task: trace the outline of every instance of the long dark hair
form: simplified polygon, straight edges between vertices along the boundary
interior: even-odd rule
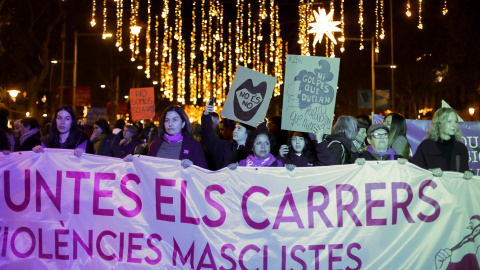
[[[303,149],[301,153],[301,155],[306,156],[308,160],[312,163],[314,163],[315,159],[316,159],[312,148],[312,142],[308,134],[309,133],[301,132],[292,132],[288,139],[288,143],[287,144],[289,148],[289,152],[287,154],[287,159],[291,158],[293,155],[297,155],[292,145],[292,137],[293,139],[295,133],[301,133],[301,137],[303,137],[305,142],[304,148]]]
[[[159,136],[162,137],[166,133],[165,131],[165,127],[164,127],[166,115],[169,111],[174,111],[179,114],[179,115],[184,123],[185,121],[185,126],[183,127],[181,132],[183,137],[193,137],[192,131],[192,127],[189,119],[187,115],[183,109],[179,106],[175,105],[172,105],[168,107],[163,111],[159,125]]]
[[[406,121],[404,117],[396,113],[389,113],[385,118],[385,119],[389,116],[391,116],[391,123],[389,135],[388,146],[391,147],[391,146],[396,139],[397,137],[402,136],[406,137],[407,129]]]
[[[77,120],[76,114],[71,106],[61,106],[56,112],[52,120],[52,122],[49,136],[45,140],[44,142],[48,148],[60,148],[60,134],[58,130],[56,120],[58,112],[63,110],[69,113],[72,119],[71,125],[68,138],[65,142],[65,149],[74,149],[83,141],[81,141],[83,133],[78,129]]]
[[[109,135],[111,134],[111,132],[109,124],[107,120],[103,118],[100,118],[93,123],[102,129],[102,134]]]

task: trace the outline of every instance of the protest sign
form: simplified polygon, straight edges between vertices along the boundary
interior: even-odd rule
[[[283,100],[283,108],[281,129],[306,132],[312,132],[317,127],[324,131],[325,134],[330,134],[331,130],[334,113],[339,71],[340,60],[337,58],[332,58],[309,56],[287,55],[287,61],[285,75],[285,82]]]
[[[433,178],[430,172],[410,164],[400,165],[395,161],[371,161],[362,166],[356,164],[305,168],[296,168],[292,173],[284,168],[252,168],[240,167],[236,170],[225,169],[213,172],[193,166],[183,170],[179,161],[145,156],[135,157],[132,163],[119,159],[86,154],[79,158],[73,155],[73,150],[45,149],[45,153],[19,152],[0,156],[0,269],[215,269],[445,269],[450,266],[459,269],[468,264],[478,267],[480,239],[478,230],[480,222],[480,178],[476,176],[469,181],[463,180],[461,173],[447,172],[440,178]]]
[[[101,118],[107,119],[108,112],[106,107],[89,107],[87,110],[87,112],[86,123],[89,124],[93,125],[94,122]]]
[[[145,119],[152,119],[155,115],[155,106],[154,87],[148,87],[144,88],[130,88],[130,103],[132,120],[135,121]]]
[[[236,73],[223,108],[221,112],[221,115],[229,119],[241,122],[254,127],[256,123],[264,121],[277,79],[276,78],[247,68],[242,66],[238,66]]]

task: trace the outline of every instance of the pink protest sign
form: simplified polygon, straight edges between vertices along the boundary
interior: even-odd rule
[[[155,108],[154,87],[148,87],[146,88],[131,88],[130,91],[131,119],[135,121],[145,119],[149,119],[155,117]]]

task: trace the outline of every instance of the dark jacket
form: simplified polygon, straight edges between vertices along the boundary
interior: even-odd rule
[[[113,143],[113,148],[114,156],[116,157],[123,158],[128,155],[130,154],[134,155],[136,147],[138,146],[140,141],[139,137],[135,135],[135,136],[132,137],[130,142],[129,143],[125,143],[121,145],[118,143],[120,143],[119,138],[118,136],[115,136],[115,140]]]
[[[194,165],[207,169],[208,169],[204,153],[201,144],[192,137],[183,137],[182,145],[179,160],[188,159],[193,162]],[[155,157],[162,144],[164,141],[162,137],[154,141],[150,147],[150,152],[149,150],[148,156],[153,156]]]
[[[202,141],[207,148],[210,152],[216,164],[218,169],[226,167],[232,163],[238,162],[248,156],[247,152],[244,146],[241,146],[237,148],[238,144],[234,141],[224,140],[217,137],[214,133],[212,126],[212,121],[210,115],[206,115],[202,114],[201,122],[202,124]]]
[[[38,132],[34,134],[33,134],[24,141],[23,144],[19,145],[18,149],[15,151],[31,151],[35,146],[40,145],[41,145],[41,140],[40,133]]]
[[[432,139],[425,139],[418,147],[415,154],[412,158],[412,163],[416,165],[425,169],[430,169],[439,168],[446,172],[450,166],[450,171],[464,172],[469,170],[468,163],[469,157],[467,148],[464,144],[456,140],[454,140],[451,158],[448,159],[444,156],[438,147],[437,142]]]
[[[288,153],[285,157],[277,156],[276,158],[281,161],[285,164],[292,164],[298,167],[321,166],[332,165],[329,152],[326,143],[316,143],[316,141],[312,141],[314,145],[315,143],[316,151],[312,154],[316,155],[316,159],[314,156],[310,157],[310,158],[303,154],[299,156],[294,153]]]
[[[118,145],[114,146],[114,142],[116,142],[115,137],[115,135],[111,134],[108,135],[104,135],[96,137],[93,141],[94,148],[95,150],[95,154],[104,156],[115,157],[114,148],[119,146]]]
[[[328,149],[330,153],[330,159],[333,165],[349,164],[353,162],[352,160],[352,141],[348,140],[344,134],[337,135],[330,135],[321,143],[326,143]]]

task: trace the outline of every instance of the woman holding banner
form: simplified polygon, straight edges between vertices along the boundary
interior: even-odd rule
[[[183,168],[187,168],[192,165],[196,165],[203,168],[207,168],[204,152],[201,144],[193,138],[191,124],[187,115],[181,107],[173,105],[167,108],[162,114],[159,126],[159,138],[152,143],[148,154],[149,156],[181,160],[181,164]],[[129,155],[124,158],[125,161],[129,162],[133,160],[133,155]]]
[[[274,136],[270,133],[262,128],[256,129],[254,133],[247,138],[246,147],[251,153],[246,157],[248,158],[242,160],[237,163],[233,163],[227,166],[229,169],[234,170],[239,166],[252,167],[283,167],[283,164],[281,160],[277,160],[271,153],[271,150],[274,145],[275,141]]]
[[[61,106],[56,112],[52,122],[50,134],[41,145],[35,146],[32,150],[33,152],[38,153],[43,152],[44,147],[53,148],[70,149],[74,149],[74,155],[79,157],[84,153],[94,154],[95,153],[93,145],[87,136],[77,127],[77,119],[74,111],[71,106]]]
[[[396,113],[392,113],[387,115],[384,119],[383,123],[389,128],[390,132],[388,142],[388,146],[395,150],[399,154],[403,156],[404,158],[408,159],[410,152],[410,146],[406,137],[407,129],[406,121],[404,117]]]
[[[432,171],[433,175],[437,177],[441,177],[444,171],[454,171],[464,173],[464,179],[471,179],[474,173],[469,170],[468,163],[469,158],[468,151],[465,145],[461,142],[462,138],[461,132],[458,123],[456,112],[450,108],[441,108],[436,111],[432,121],[432,125],[429,129],[424,141],[418,147],[415,154],[412,159],[412,163],[425,169]]]

